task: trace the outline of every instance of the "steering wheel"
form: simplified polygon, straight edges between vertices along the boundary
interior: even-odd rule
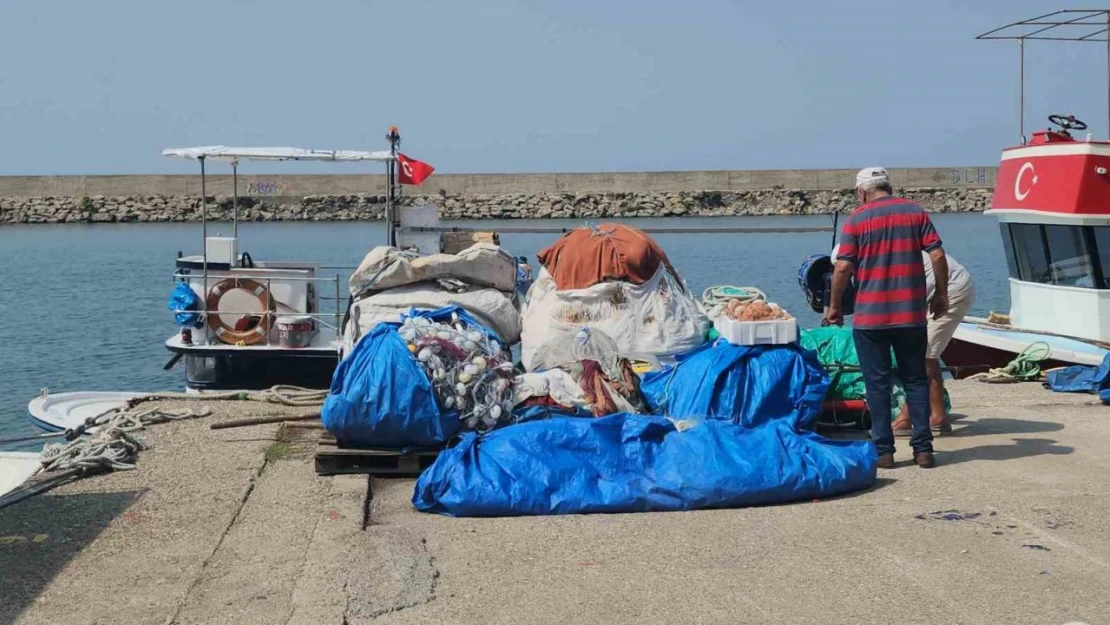
[[[1049,115],[1048,119],[1051,123],[1060,127],[1066,132],[1072,130],[1085,130],[1088,128],[1086,123],[1075,118],[1074,115],[1063,116],[1064,115]]]

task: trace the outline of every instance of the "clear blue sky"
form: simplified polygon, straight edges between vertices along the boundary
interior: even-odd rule
[[[1018,44],[974,41],[974,35],[997,25],[1062,8],[1091,8],[1065,0],[683,0],[295,0],[5,0],[0,6],[0,175],[40,174],[193,172],[191,164],[160,157],[161,148],[212,144],[382,150],[387,126],[400,126],[406,154],[433,163],[439,172],[507,172],[815,168],[821,167],[990,165],[1018,136]],[[1105,46],[1032,42],[1028,54],[1028,121],[1037,128],[1051,112],[1071,112],[1089,121],[1098,138],[1107,137]],[[250,172],[358,172],[353,165],[248,164]]]

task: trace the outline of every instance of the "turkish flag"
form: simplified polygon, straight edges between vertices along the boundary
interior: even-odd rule
[[[400,184],[415,185],[420,185],[424,181],[434,172],[434,168],[428,164],[405,156],[405,155],[398,153],[396,159],[398,164],[397,179]]]

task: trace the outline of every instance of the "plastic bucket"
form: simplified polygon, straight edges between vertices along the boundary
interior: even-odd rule
[[[314,320],[310,317],[304,316],[280,317],[276,323],[278,331],[280,346],[286,348],[304,348],[310,345],[315,332]]]

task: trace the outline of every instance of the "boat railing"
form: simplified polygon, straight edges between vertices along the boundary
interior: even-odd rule
[[[205,318],[214,315],[235,315],[266,318],[270,329],[266,334],[266,345],[272,345],[272,332],[276,318],[291,316],[303,316],[310,317],[319,324],[334,331],[337,338],[341,337],[343,318],[346,309],[339,304],[343,301],[341,286],[344,280],[338,271],[334,276],[293,276],[271,277],[250,277],[251,280],[264,283],[266,296],[264,310],[235,311],[208,307],[206,297],[202,299],[203,308],[197,312]],[[334,288],[334,295],[329,296],[322,293],[315,293],[316,301],[334,302],[333,311],[299,311],[273,299],[272,290],[274,281],[287,282],[330,283]],[[197,279],[203,277],[188,271],[174,271],[173,278],[175,285],[178,281]],[[247,280],[247,276],[234,276],[220,277],[208,275],[205,279],[204,291],[207,292],[208,283],[214,283],[231,278],[242,277]],[[318,267],[330,270],[346,268],[341,266]],[[289,310],[276,310],[280,306]],[[332,323],[327,322],[328,318],[332,319]]]

